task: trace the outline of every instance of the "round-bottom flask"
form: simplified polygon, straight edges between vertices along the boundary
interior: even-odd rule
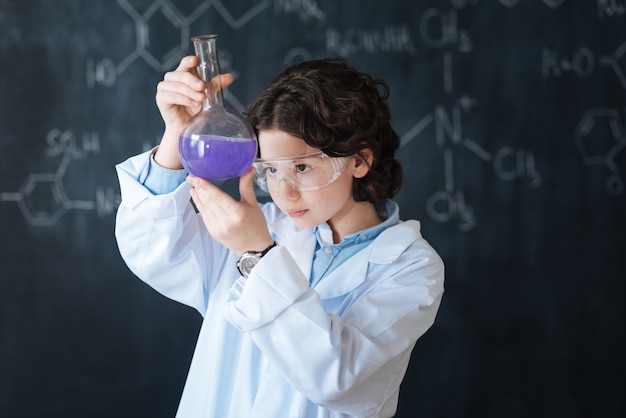
[[[224,107],[221,82],[219,77],[220,71],[216,45],[217,35],[204,35],[191,38],[196,54],[199,58],[200,63],[197,69],[197,74],[206,84],[207,97],[203,104],[202,110],[192,118],[181,133],[179,141],[179,155],[184,168],[195,176],[210,180],[216,180],[237,177],[248,171],[257,155],[257,140],[253,129],[241,116],[230,111]]]

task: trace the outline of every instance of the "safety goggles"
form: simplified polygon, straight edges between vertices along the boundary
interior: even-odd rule
[[[256,170],[255,180],[257,185],[266,192],[275,192],[279,190],[280,182],[283,181],[292,188],[298,191],[303,192],[318,190],[329,185],[339,178],[347,163],[348,157],[330,157],[321,151],[305,155],[266,159],[255,159],[254,166]]]

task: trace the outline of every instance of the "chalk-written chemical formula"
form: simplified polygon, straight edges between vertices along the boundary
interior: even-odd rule
[[[428,199],[426,203],[426,209],[430,218],[438,222],[448,222],[456,219],[459,231],[469,231],[477,225],[477,220],[473,208],[466,203],[464,191],[456,187],[454,172],[454,148],[461,147],[486,163],[491,164],[496,177],[504,181],[510,181],[520,179],[527,179],[529,188],[536,188],[542,185],[541,175],[536,165],[534,155],[532,151],[505,146],[494,153],[487,151],[475,141],[463,135],[462,115],[467,113],[477,104],[470,98],[462,96],[449,112],[442,106],[436,106],[434,110],[426,115],[402,137],[403,146],[417,137],[428,127],[434,123],[436,144],[443,149],[444,173],[444,189],[434,192]]]
[[[157,71],[163,72],[174,66],[189,48],[190,31],[189,26],[212,7],[232,29],[239,29],[264,10],[271,6],[271,1],[267,0],[260,1],[240,17],[235,18],[219,0],[201,2],[190,15],[186,16],[176,8],[172,2],[167,0],[156,0],[145,12],[140,13],[126,0],[117,0],[118,4],[134,22],[136,41],[135,49],[118,64],[106,58],[98,62],[92,59],[87,60],[86,71],[87,86],[92,87],[96,85],[111,86],[115,84],[117,77],[138,59],[142,59]],[[166,54],[159,56],[151,49],[149,25],[151,20],[163,17],[166,23],[181,33],[177,43],[172,44]],[[226,71],[229,65],[223,65]]]
[[[620,121],[619,111],[615,109],[589,109],[581,119],[575,130],[575,144],[586,166],[605,166],[610,172],[605,185],[607,192],[613,195],[621,195],[624,191],[624,181],[620,176],[620,171],[616,159],[621,152],[626,152],[626,128]]]
[[[456,222],[459,230],[468,231],[477,225],[479,216],[473,209],[471,199],[454,176],[464,176],[455,172],[455,159],[474,158],[488,165],[497,179],[507,182],[519,180],[532,190],[542,185],[541,171],[532,149],[506,145],[492,151],[480,142],[481,132],[463,128],[463,123],[473,109],[481,104],[471,97],[472,92],[459,91],[465,77],[456,76],[464,70],[454,67],[468,61],[473,53],[486,51],[485,37],[475,33],[467,12],[487,4],[478,0],[449,0],[439,6],[417,11],[415,15],[371,22],[364,18],[363,27],[342,24],[343,20],[335,16],[331,19],[315,0],[261,0],[237,7],[223,0],[199,0],[194,2],[117,0],[111,4],[114,11],[134,36],[127,48],[120,47],[97,58],[88,56],[83,62],[88,90],[109,91],[133,64],[143,62],[159,73],[170,70],[190,48],[190,33],[208,13],[213,13],[230,29],[237,30],[257,24],[271,14],[292,15],[296,21],[316,22],[315,46],[308,37],[299,44],[298,37],[283,51],[272,51],[274,59],[286,64],[320,55],[370,56],[378,58],[383,55],[397,57],[410,69],[428,53],[438,59],[431,65],[440,73],[432,80],[444,96],[443,102],[409,117],[408,130],[402,135],[402,145],[406,146],[418,137],[432,139],[441,155],[443,178],[441,187],[430,195],[425,204],[427,215],[436,222]],[[60,160],[56,171],[28,174],[16,192],[0,192],[0,202],[15,202],[31,225],[52,225],[70,210],[91,210],[102,216],[113,212],[120,199],[113,190],[99,187],[94,191],[94,199],[78,200],[69,197],[62,182],[71,163],[84,158],[97,158],[99,151],[99,136],[94,132],[78,136],[71,132],[53,129],[48,133],[46,155]],[[575,45],[571,51],[563,51],[560,44],[553,46],[535,45],[535,75],[544,81],[567,82],[569,78],[609,77],[626,91],[626,42],[617,39],[616,45],[609,43],[608,49],[599,53],[586,46]],[[605,188],[610,195],[623,194],[624,181],[620,176],[618,157],[626,147],[625,130],[619,111],[600,105],[586,112],[569,134],[574,137],[575,146],[586,166],[603,166],[609,170]],[[599,20],[625,16],[626,9],[622,0],[595,0]],[[227,49],[220,49],[222,71],[237,74],[232,54]],[[536,0],[539,8],[558,9],[569,0]],[[524,3],[519,0],[499,0],[488,7],[514,9]],[[241,112],[245,106],[226,88],[223,97],[234,109]],[[597,150],[598,137],[609,138],[604,149]],[[153,36],[166,33],[159,43]],[[116,52],[120,53],[115,59],[107,58]],[[50,203],[44,205],[46,195]]]
[[[98,133],[92,132],[83,134],[81,145],[73,132],[53,129],[47,133],[45,156],[51,158],[60,158],[59,166],[54,172],[34,173],[29,174],[16,192],[0,192],[0,202],[15,202],[28,223],[33,226],[53,226],[67,212],[73,210],[97,211],[98,215],[102,217],[112,214],[120,203],[120,196],[110,188],[97,187],[94,200],[78,200],[70,198],[66,192],[63,180],[68,168],[72,161],[78,160],[99,154],[100,148]]]
[[[626,89],[626,68],[622,67],[626,64],[626,41],[609,55],[601,56],[598,59],[593,52],[588,48],[584,47],[579,48],[571,57],[560,56],[554,51],[544,48],[542,52],[542,75],[544,78],[553,77],[559,77],[567,73],[572,73],[579,77],[584,78],[592,75],[598,62],[601,67],[609,67],[615,74],[624,89]]]

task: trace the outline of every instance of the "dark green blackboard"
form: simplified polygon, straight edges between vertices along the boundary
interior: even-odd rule
[[[235,73],[237,81],[226,93],[226,104],[241,112],[284,65],[303,59],[345,55],[361,68],[390,82],[393,121],[404,142],[399,155],[407,174],[399,199],[402,219],[420,218],[424,234],[440,252],[447,266],[447,290],[436,324],[418,344],[401,393],[398,417],[617,417],[626,415],[626,346],[624,334],[626,279],[626,3],[622,0],[469,0],[391,1],[271,0],[251,1],[199,0],[102,1],[0,0],[0,293],[0,416],[15,417],[171,417],[176,409],[201,320],[194,311],[162,297],[135,278],[120,259],[113,236],[114,218],[120,195],[113,165],[156,144],[163,127],[154,100],[156,84],[191,49],[190,36],[217,32],[222,70]],[[234,192],[236,184],[226,181],[222,187]]]

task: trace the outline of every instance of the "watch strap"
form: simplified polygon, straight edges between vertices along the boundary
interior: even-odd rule
[[[260,253],[260,257],[262,257],[273,248],[277,246],[277,244],[275,240],[272,244],[262,251]]]
[[[245,277],[249,275],[251,268],[265,255],[273,248],[278,245],[275,241],[265,249],[261,251],[247,251],[243,253],[237,261],[236,266],[241,275]],[[248,266],[243,267],[248,263],[241,263],[245,259],[249,263],[252,259],[256,259],[253,265],[248,268]]]

